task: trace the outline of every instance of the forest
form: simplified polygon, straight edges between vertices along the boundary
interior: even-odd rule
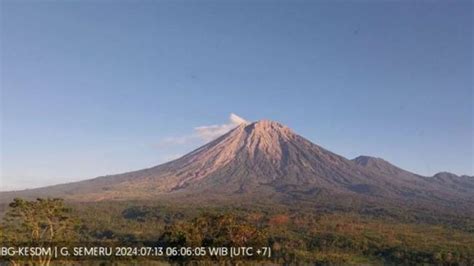
[[[291,263],[344,264],[414,264],[469,265],[474,264],[474,223],[472,219],[459,215],[437,217],[436,213],[420,210],[411,212],[374,206],[351,210],[323,207],[305,208],[278,206],[215,206],[199,207],[150,202],[129,201],[123,202],[70,203],[59,199],[41,199],[34,200],[16,199],[10,203],[3,216],[0,233],[2,246],[91,245],[142,247],[180,248],[215,247],[270,247],[271,257],[246,257],[232,258],[220,256],[195,256],[188,254],[170,254],[166,256],[86,257],[55,258],[50,256],[30,258],[22,258],[3,256],[3,263],[25,263],[29,261],[38,265],[49,265],[52,261],[66,265],[79,260],[88,260],[90,264],[139,262],[156,263],[220,262]]]

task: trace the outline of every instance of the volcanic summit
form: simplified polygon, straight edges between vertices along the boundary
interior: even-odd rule
[[[388,199],[451,202],[461,200],[468,202],[473,202],[474,181],[469,177],[451,177],[442,179],[422,176],[406,171],[391,164],[383,159],[363,156],[350,160],[327,150],[302,137],[280,123],[267,120],[263,120],[251,123],[243,123],[220,137],[178,159],[151,168],[115,175],[105,176],[79,182],[23,191],[0,193],[0,199],[4,200],[16,196],[59,196],[67,199],[85,201],[139,199],[151,199],[159,197],[177,198],[181,197],[194,198],[212,197],[214,199],[250,195],[254,198],[275,196],[294,197],[295,193],[303,194],[306,198],[316,197],[320,194],[356,197],[375,200]]]

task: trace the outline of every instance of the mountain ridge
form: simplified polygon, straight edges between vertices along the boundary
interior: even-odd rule
[[[297,198],[303,194],[305,198],[317,197],[318,193],[323,193],[374,201],[381,200],[411,202],[437,202],[451,206],[460,202],[471,204],[474,200],[474,179],[467,177],[460,177],[441,173],[431,177],[421,176],[402,169],[382,159],[368,156],[360,156],[351,160],[323,148],[302,137],[285,125],[269,120],[261,120],[250,123],[243,123],[227,133],[179,158],[169,162],[145,169],[114,175],[104,176],[82,181],[23,191],[9,192],[0,192],[0,202],[8,200],[16,196],[57,196],[76,201],[89,201],[170,198],[186,197],[199,199],[212,196],[216,198],[237,197]]]

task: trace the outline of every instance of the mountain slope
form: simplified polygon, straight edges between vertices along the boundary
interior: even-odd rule
[[[473,203],[474,188],[472,178],[436,176],[432,178],[420,176],[401,169],[381,159],[363,156],[350,160],[329,151],[296,134],[289,128],[276,122],[264,120],[248,124],[243,124],[215,140],[176,160],[147,169],[116,175],[100,177],[89,180],[37,189],[15,192],[0,193],[0,201],[4,201],[16,196],[56,196],[81,201],[171,198],[201,199],[206,197],[219,200],[229,197],[242,198],[252,195],[252,198],[295,198],[295,193],[305,194],[305,198],[316,197],[320,194],[354,197],[372,201],[391,200],[428,202],[433,201],[454,205],[460,202]],[[455,185],[445,186],[446,182],[461,184],[464,186]]]
[[[353,161],[353,162],[366,168],[370,168],[375,171],[389,175],[398,176],[411,176],[411,178],[415,178],[416,175],[400,168],[386,161],[381,158],[377,158],[368,156],[359,156],[351,160]]]

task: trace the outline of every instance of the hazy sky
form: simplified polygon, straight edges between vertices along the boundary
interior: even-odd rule
[[[362,154],[381,157],[403,168],[420,174],[431,175],[439,171],[449,171],[458,174],[474,174],[473,145],[473,3],[469,1],[335,1],[10,1],[1,0],[1,177],[0,190],[42,186],[149,167],[186,153],[204,143],[209,136],[203,131],[230,128],[237,118],[229,122],[229,114],[234,113],[248,120],[269,119],[280,121],[315,143],[348,158]],[[201,128],[216,124],[221,126]]]

